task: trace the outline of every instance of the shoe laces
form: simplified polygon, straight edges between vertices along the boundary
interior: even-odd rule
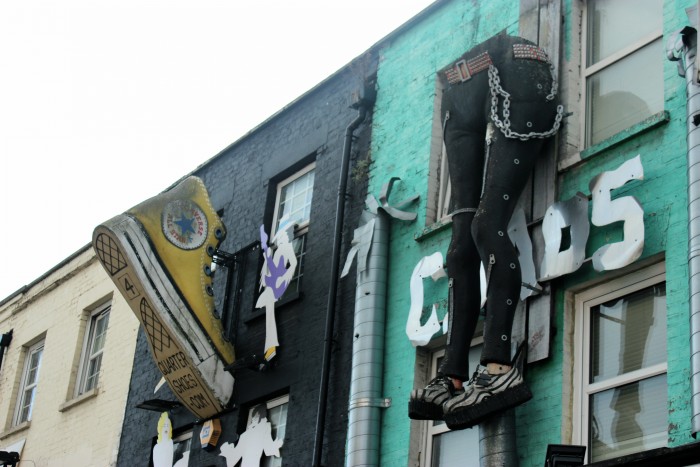
[[[445,388],[451,393],[449,394],[454,394],[456,389],[453,384],[450,378],[441,374],[439,374],[429,382],[426,388],[432,388],[430,387],[440,386]]]

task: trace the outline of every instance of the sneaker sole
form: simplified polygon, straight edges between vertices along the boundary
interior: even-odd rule
[[[441,406],[422,400],[417,399],[415,400],[409,400],[408,407],[408,417],[414,420],[443,420],[443,410]]]
[[[120,215],[104,223],[96,228],[93,235],[93,246],[99,260],[142,325],[147,337],[147,341],[157,365],[174,393],[183,404],[200,419],[210,418],[223,410],[231,397],[234,379],[226,370],[206,336],[173,286],[152,249],[147,237],[137,221],[128,215]]]
[[[532,398],[532,393],[526,384],[520,384],[500,393],[483,400],[480,404],[473,406],[456,409],[443,415],[445,422],[450,429],[455,430],[470,428],[482,422],[492,415],[512,408],[522,404]]]

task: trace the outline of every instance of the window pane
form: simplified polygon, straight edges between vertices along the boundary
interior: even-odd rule
[[[609,56],[614,53],[631,45],[653,32],[662,28],[662,0],[595,0],[588,3],[588,56],[587,65],[589,66]]]
[[[661,284],[640,291],[622,298],[591,308],[591,369],[590,382],[596,382],[666,361],[666,314],[665,285]]]
[[[17,418],[14,424],[18,424],[31,420],[34,401],[35,400],[39,374],[43,352],[43,343],[30,349],[25,363],[23,379],[19,394]]]
[[[271,424],[271,436],[273,440],[283,440],[285,435],[288,404],[286,402],[282,404],[268,409],[267,416],[268,420]],[[263,455],[263,457],[260,463],[261,467],[278,467],[282,466],[282,456],[278,457],[271,456],[267,457]],[[282,454],[282,450],[280,448],[280,454]]]
[[[432,467],[468,466],[479,466],[479,430],[477,426],[473,428],[464,430],[450,431],[433,437],[432,457],[431,464]]]
[[[279,229],[280,222],[284,217],[288,216],[290,222],[297,224],[303,224],[309,221],[310,208],[312,200],[313,193],[314,171],[312,170],[281,188],[280,195],[278,212],[275,226],[275,230]]]
[[[663,69],[662,65],[663,51],[661,38],[646,47],[591,76],[587,81],[587,107],[588,111],[587,134],[587,145],[596,144],[611,136],[640,122],[650,116],[663,110]]]
[[[592,395],[590,399],[590,461],[598,461],[637,452],[666,446],[667,428],[667,410],[666,406],[667,394],[666,374],[605,391]]]

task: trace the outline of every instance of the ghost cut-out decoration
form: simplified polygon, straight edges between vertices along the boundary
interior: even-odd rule
[[[265,404],[260,404],[252,409],[249,421],[245,432],[242,433],[237,444],[227,442],[222,444],[219,455],[225,458],[227,467],[233,467],[237,465],[240,460],[240,467],[259,467],[260,461],[262,455],[280,457],[280,449],[283,445],[283,439],[272,439],[272,428],[271,424],[267,418],[267,410]]]

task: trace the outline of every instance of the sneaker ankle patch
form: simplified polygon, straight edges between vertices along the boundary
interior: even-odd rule
[[[195,203],[189,200],[174,200],[167,204],[163,210],[161,222],[162,230],[165,236],[172,244],[181,249],[186,250],[192,250],[198,248],[203,245],[206,240],[208,231],[208,224],[206,216],[201,208]]]

